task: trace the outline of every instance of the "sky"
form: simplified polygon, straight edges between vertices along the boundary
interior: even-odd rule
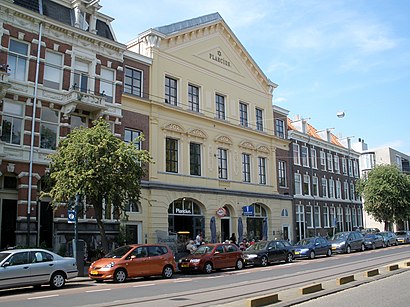
[[[122,43],[127,43],[148,29],[218,12],[267,77],[278,86],[273,93],[273,103],[289,111],[289,117],[311,118],[307,121],[318,130],[333,128],[332,132],[340,138],[353,137],[353,143],[362,138],[369,148],[390,147],[410,156],[410,0],[333,0],[329,1],[315,0],[209,0],[205,1],[185,0],[155,0],[151,1],[129,0],[100,0],[101,12],[115,18],[112,24],[117,40]],[[338,112],[345,112],[343,119],[336,116]]]

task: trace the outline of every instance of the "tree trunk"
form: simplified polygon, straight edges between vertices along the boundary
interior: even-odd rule
[[[97,203],[99,204],[94,205],[94,208],[96,216],[97,225],[99,229],[101,237],[101,241],[102,247],[104,254],[108,253],[109,252],[108,247],[108,241],[106,235],[104,224],[102,220],[102,202]]]

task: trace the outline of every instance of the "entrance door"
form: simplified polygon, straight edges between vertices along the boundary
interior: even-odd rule
[[[282,226],[283,238],[285,240],[289,240],[289,226]]]
[[[39,217],[40,223],[40,237],[39,241],[41,245],[42,244],[45,243],[47,247],[52,247],[53,227],[53,209],[50,203],[48,202],[41,202],[40,205],[40,213],[39,211],[40,219]]]
[[[138,244],[138,225],[126,225],[126,243],[129,244]]]
[[[1,223],[1,249],[9,247],[15,246],[16,242],[15,229],[16,231],[17,208],[17,200],[11,200],[3,199],[1,209],[2,216]]]
[[[230,236],[230,219],[228,218],[222,218],[221,221],[221,242],[223,242],[227,240],[229,240]]]

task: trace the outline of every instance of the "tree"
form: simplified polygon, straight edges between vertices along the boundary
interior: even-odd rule
[[[409,219],[410,215],[410,181],[409,176],[402,173],[396,166],[388,165],[379,165],[367,173],[367,175],[359,180],[357,186],[358,192],[364,197],[364,207],[366,211],[374,217],[376,221],[385,223],[386,231],[390,222],[397,222]]]
[[[72,201],[77,194],[86,199],[87,203],[93,206],[97,223],[101,237],[103,251],[108,252],[108,244],[103,221],[103,203],[112,204],[114,211],[119,215],[125,210],[125,204],[138,201],[140,196],[140,178],[144,175],[143,162],[151,162],[151,158],[146,151],[138,150],[134,143],[126,143],[112,134],[109,129],[109,125],[102,118],[93,122],[93,127],[76,129],[60,142],[56,152],[50,156],[50,171],[49,176],[52,183],[52,189],[45,194],[51,197],[54,206]]]

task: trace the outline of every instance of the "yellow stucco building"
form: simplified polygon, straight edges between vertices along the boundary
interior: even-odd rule
[[[224,241],[234,233],[239,240],[241,236],[250,239],[272,239],[276,237],[292,238],[291,230],[293,218],[291,197],[278,194],[276,149],[288,150],[288,141],[275,137],[271,94],[277,85],[268,79],[218,13],[208,15],[161,27],[150,29],[140,35],[128,45],[128,50],[150,60],[149,85],[149,97],[145,99],[124,94],[122,101],[123,109],[148,119],[145,133],[149,146],[149,150],[155,162],[149,166],[149,172],[143,186],[141,202],[134,212],[129,212],[127,224],[137,225],[138,241],[147,242],[169,239],[168,235],[174,233],[186,234],[185,238],[194,238],[200,230],[207,241]]]

